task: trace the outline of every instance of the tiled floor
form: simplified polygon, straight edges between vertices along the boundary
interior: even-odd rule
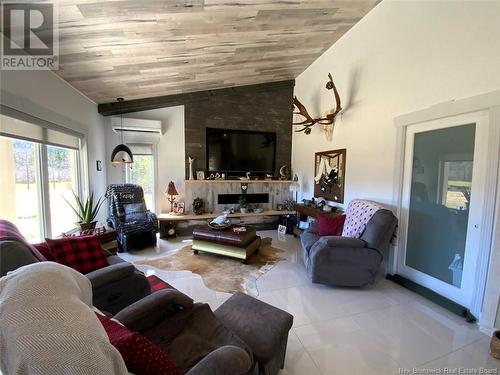
[[[441,373],[459,374],[486,373],[500,374],[500,362],[489,355],[489,338],[483,334],[473,325],[413,293],[381,277],[373,287],[362,289],[334,288],[311,283],[306,276],[300,256],[300,244],[298,239],[288,236],[278,239],[274,231],[260,232],[261,237],[273,237],[273,245],[286,250],[286,258],[258,280],[259,299],[285,310],[294,315],[294,326],[290,335],[284,374],[304,375],[329,374],[353,375],[360,374],[412,374],[414,368],[425,369],[443,369]],[[165,271],[146,266],[138,266],[148,274],[155,274],[199,302],[207,302],[214,310],[231,295],[210,290],[203,283],[201,277],[188,271]],[[159,247],[121,256],[131,261],[165,255],[189,243],[188,239],[178,239],[170,241],[160,240]],[[474,367],[478,372],[463,372]],[[493,370],[491,372],[480,372],[480,368]]]

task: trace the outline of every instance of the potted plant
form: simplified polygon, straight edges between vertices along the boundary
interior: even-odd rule
[[[241,214],[242,213],[246,213],[248,208],[248,204],[245,196],[240,196],[238,201]]]
[[[79,220],[76,224],[81,232],[86,231],[90,231],[95,229],[97,221],[95,219],[103,202],[106,200],[101,197],[94,205],[94,196],[92,192],[84,202],[73,192],[76,204],[76,207],[72,205],[65,197],[64,199],[73,210],[77,216]]]

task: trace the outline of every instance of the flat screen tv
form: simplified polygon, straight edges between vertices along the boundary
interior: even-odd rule
[[[209,174],[214,173],[225,173],[229,176],[242,176],[249,172],[254,175],[263,175],[267,173],[274,173],[276,161],[275,159],[276,149],[276,133],[268,132],[249,131],[207,128],[206,132],[207,146],[207,170]]]

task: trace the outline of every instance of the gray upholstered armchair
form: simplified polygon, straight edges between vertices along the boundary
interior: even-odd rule
[[[303,260],[307,271],[313,283],[320,283],[330,285],[361,287],[374,282],[384,256],[388,250],[397,222],[396,218],[391,211],[384,209],[378,209],[367,223],[366,227],[359,238],[335,236],[319,236],[314,225],[304,232],[301,237]]]

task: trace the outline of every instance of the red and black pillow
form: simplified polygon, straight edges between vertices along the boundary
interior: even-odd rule
[[[342,234],[344,224],[346,215],[341,215],[333,216],[321,214],[317,218],[317,234],[320,236],[341,236]]]
[[[96,313],[96,314],[107,334],[111,343],[120,353],[129,371],[134,374],[139,375],[177,375],[178,373],[174,363],[159,347],[154,344],[146,337],[136,332],[130,331],[129,329],[106,316]]]
[[[103,251],[99,240],[94,236],[79,236],[77,237],[68,237],[57,239],[46,239],[47,244],[53,257],[57,262],[70,267],[84,274],[104,267],[109,265],[106,256]]]

